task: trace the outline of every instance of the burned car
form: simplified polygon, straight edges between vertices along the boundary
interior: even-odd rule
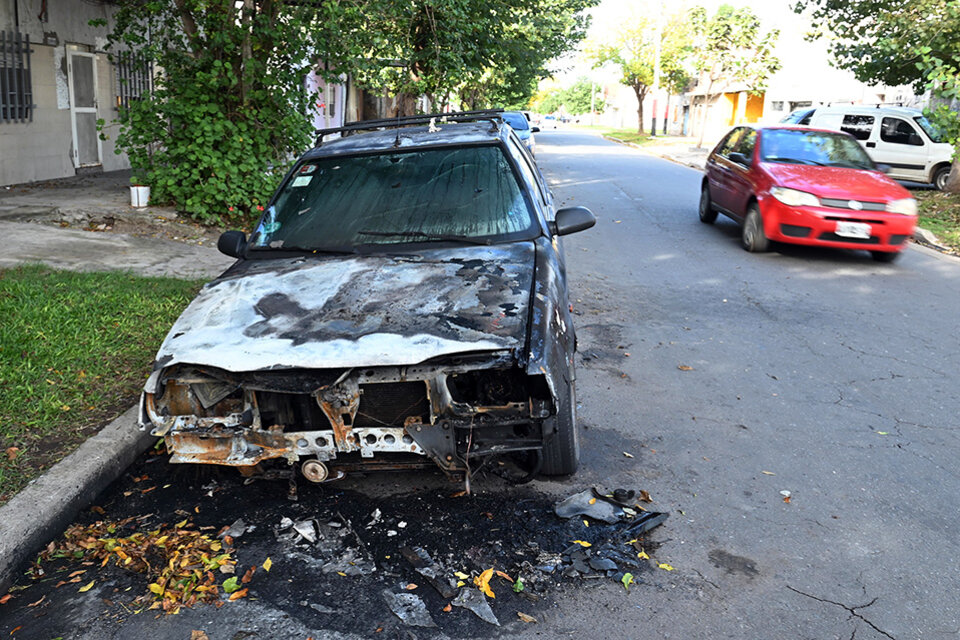
[[[579,443],[575,420],[574,334],[559,236],[592,227],[596,218],[582,206],[554,211],[552,197],[531,155],[495,111],[362,122],[320,132],[316,145],[294,163],[249,240],[239,231],[224,232],[218,248],[238,260],[221,276],[204,287],[172,327],[159,352],[141,398],[140,424],[164,439],[172,462],[230,465],[249,475],[300,464],[304,477],[315,482],[338,478],[348,471],[438,467],[454,477],[472,473],[492,460],[512,457],[527,474],[572,474],[578,466]]]

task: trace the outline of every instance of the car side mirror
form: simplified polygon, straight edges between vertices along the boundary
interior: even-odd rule
[[[731,161],[744,166],[749,166],[751,163],[747,156],[742,153],[738,152],[733,152],[729,154],[729,158]]]
[[[588,208],[580,206],[563,208],[557,211],[555,221],[552,225],[552,230],[555,235],[562,236],[578,232],[592,227],[596,224],[596,219],[594,215]]]
[[[886,174],[890,173],[892,168],[890,164],[877,163],[875,166],[877,171],[882,172],[880,173]]]
[[[536,133],[540,132],[540,128],[538,126],[534,126],[530,129],[532,133]]]
[[[228,256],[236,258],[242,258],[247,246],[247,239],[245,235],[242,231],[232,230],[222,233],[218,240],[217,248],[220,252]]]

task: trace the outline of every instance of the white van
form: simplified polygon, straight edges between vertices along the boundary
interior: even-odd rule
[[[941,141],[940,135],[918,109],[900,107],[844,105],[840,106],[818,107],[798,110],[785,117],[781,122],[847,132],[856,138],[875,162],[889,166],[888,174],[891,178],[932,184],[941,191],[947,182],[954,150],[950,144]]]

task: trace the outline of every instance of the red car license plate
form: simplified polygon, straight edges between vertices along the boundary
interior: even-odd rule
[[[835,232],[837,236],[860,239],[869,239],[871,234],[871,228],[869,224],[849,222],[837,222],[837,224]]]

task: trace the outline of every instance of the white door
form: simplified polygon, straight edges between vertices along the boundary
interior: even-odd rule
[[[68,51],[68,78],[72,132],[72,157],[75,168],[101,165],[101,143],[97,129],[97,90],[96,56],[90,53],[75,51]]]

